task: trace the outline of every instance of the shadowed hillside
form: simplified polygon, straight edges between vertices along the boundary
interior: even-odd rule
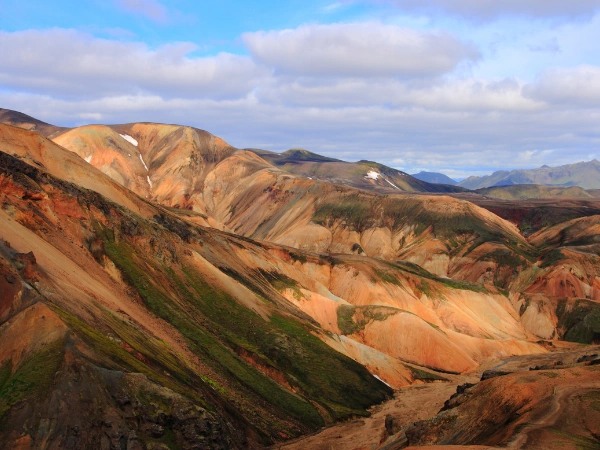
[[[64,128],[51,125],[27,115],[16,111],[0,108],[0,123],[7,124],[30,130],[35,131],[40,134],[47,137],[53,134],[60,132]]]

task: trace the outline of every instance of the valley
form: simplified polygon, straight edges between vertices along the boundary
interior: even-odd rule
[[[159,450],[182,448],[405,448],[412,445],[511,446],[519,449],[534,445],[597,445],[596,395],[600,385],[593,345],[600,345],[600,202],[592,195],[542,188],[479,192],[420,181],[403,172],[369,161],[345,162],[297,149],[280,154],[253,149],[238,149],[208,132],[187,126],[144,123],[59,128],[10,110],[0,111],[0,133],[0,445],[10,448],[114,448]],[[586,420],[565,424],[573,404],[589,413]],[[472,383],[453,399],[445,412],[437,414],[457,388]],[[499,375],[477,383],[485,369]]]
[[[475,373],[449,377],[449,381],[414,385],[396,391],[393,399],[372,408],[370,417],[352,421],[326,429],[319,433],[290,443],[272,447],[272,449],[293,450],[308,448],[319,450],[364,449],[449,449],[458,450],[504,448],[594,448],[597,444],[597,420],[600,386],[597,379],[600,347],[583,348],[575,345],[563,344],[542,356],[538,355],[514,357],[488,361]],[[478,411],[487,417],[479,418],[475,415],[464,417],[464,411],[469,411],[473,406],[465,407],[467,403],[490,402],[484,406],[480,405]],[[468,428],[479,420],[479,434],[465,435]],[[529,391],[526,398],[518,399],[525,392]],[[453,414],[463,404],[463,411]],[[454,425],[455,420],[464,422]],[[508,393],[499,393],[506,389]]]

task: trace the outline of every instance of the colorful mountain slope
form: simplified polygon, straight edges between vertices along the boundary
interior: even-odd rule
[[[300,175],[314,179],[371,191],[383,193],[406,192],[460,192],[464,189],[452,187],[448,185],[441,185],[425,182],[406,173],[372,161],[363,160],[353,163],[325,157],[302,149],[292,149],[280,154],[268,151],[253,149],[249,149],[273,165],[293,174]]]
[[[98,125],[60,131],[52,142],[31,131],[0,124],[0,327],[0,389],[4,393],[0,407],[3,444],[35,448],[46,442],[83,448],[96,445],[159,446],[255,447],[306,433],[341,418],[367,414],[366,409],[392,393],[373,374],[394,388],[444,378],[444,373],[469,373],[491,358],[546,352],[539,338],[596,342],[600,279],[598,275],[597,216],[558,223],[526,238],[514,224],[464,199],[418,194],[380,194],[288,172],[250,151],[236,150],[209,133],[187,127],[142,123],[107,127]],[[343,164],[297,151],[287,156],[310,163]],[[74,405],[70,415],[61,398]]]
[[[10,288],[2,290],[2,338],[0,350],[3,377],[2,432],[3,445],[39,446],[43,442],[84,447],[107,441],[136,446],[172,442],[181,447],[205,441],[212,448],[245,447],[296,436],[346,416],[366,414],[366,407],[385,399],[392,391],[352,358],[395,386],[441,377],[423,367],[456,372],[474,369],[486,355],[538,352],[542,348],[521,340],[527,338],[502,296],[470,294],[479,307],[461,312],[462,296],[433,276],[363,258],[345,260],[300,252],[194,225],[136,196],[73,154],[31,132],[4,125],[0,127],[0,154],[2,282]],[[400,348],[384,337],[400,327],[417,330],[421,339],[406,340],[395,332]],[[365,280],[380,288],[378,298],[364,288]],[[485,314],[496,317],[494,326],[480,326]],[[83,185],[103,189],[112,201]],[[63,158],[71,171],[56,163]],[[433,299],[447,297],[445,306]],[[74,437],[69,430],[83,430]]]
[[[70,438],[80,447],[100,442],[105,433],[140,443],[172,439],[183,447],[204,440],[222,448],[243,446],[246,439],[264,443],[301,433],[350,414],[365,414],[365,408],[392,392],[360,365],[333,350],[316,337],[321,333],[315,323],[284,299],[266,280],[250,276],[253,269],[244,266],[247,287],[226,276],[231,250],[237,246],[262,253],[254,258],[267,264],[263,247],[226,235],[211,235],[149,205],[150,214],[146,218],[91,191],[51,175],[27,158],[20,159],[3,152],[0,157],[2,196],[1,225],[3,282],[13,287],[2,291],[3,338],[0,347],[4,372],[2,413],[4,446],[22,439],[24,430],[35,448],[44,440],[64,447]],[[76,173],[80,182],[100,176],[118,186],[85,162],[89,173]],[[63,396],[69,396],[69,407],[78,413],[53,421],[60,414]],[[46,141],[44,153],[58,155],[69,152]],[[10,128],[11,137],[19,133],[28,138],[31,132]],[[76,427],[86,432],[72,438],[69,430]],[[33,416],[23,430],[23,412]],[[30,335],[33,324],[41,323],[37,334]],[[219,260],[218,268],[205,258]],[[85,391],[77,400],[80,386]]]

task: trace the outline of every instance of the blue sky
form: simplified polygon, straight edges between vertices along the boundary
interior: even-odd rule
[[[300,147],[348,160],[371,159],[408,171],[431,170],[459,177],[507,168],[523,168],[570,163],[600,157],[600,0],[416,0],[264,1],[110,0],[0,1],[0,107],[15,109],[57,125],[154,121],[191,125],[213,132],[237,147],[257,147],[274,150]]]

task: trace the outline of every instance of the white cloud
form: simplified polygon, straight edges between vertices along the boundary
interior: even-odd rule
[[[139,92],[150,92],[165,96],[209,96],[217,98],[244,95],[253,89],[257,78],[267,71],[256,66],[250,58],[226,53],[208,57],[189,57],[188,54],[196,48],[192,43],[175,43],[150,50],[145,44],[101,39],[74,30],[52,29],[42,31],[32,30],[9,33],[0,31],[0,48],[4,48],[0,70],[0,83],[3,87],[67,97],[101,97],[107,95],[129,94]]]
[[[265,32],[245,33],[243,39],[254,59],[274,69],[279,73],[302,75],[341,76],[388,76],[411,77],[434,76],[453,71],[462,61],[473,61],[479,59],[479,54],[473,45],[462,42],[447,32],[421,31],[373,22],[321,25],[305,25],[295,29]]]
[[[588,65],[583,65],[578,67],[568,68],[555,68],[545,71],[537,82],[526,86],[524,90],[525,94],[532,99],[565,106],[571,108],[578,106],[600,108],[600,67]]]
[[[543,108],[545,103],[522,96],[523,83],[514,79],[493,80],[479,79],[441,79],[425,81],[409,81],[385,78],[381,79],[362,79],[358,78],[325,80],[314,78],[291,79],[283,78],[256,90],[256,96],[263,102],[302,106],[335,107],[376,105],[383,104],[395,107],[417,107],[440,110],[470,111],[474,110],[487,111],[491,110],[502,111],[531,111]]]
[[[118,6],[124,10],[132,13],[144,16],[158,23],[166,23],[169,19],[169,12],[165,6],[155,0],[115,0]]]
[[[387,3],[392,4],[406,11],[429,12],[440,12],[453,14],[473,19],[487,20],[502,16],[521,16],[537,18],[570,18],[582,16],[590,17],[596,12],[600,10],[600,0],[426,0],[371,0],[371,3]]]
[[[556,37],[552,37],[554,38],[549,39],[544,42],[529,45],[528,48],[531,52],[548,53],[556,54],[561,52],[561,48]]]
[[[325,13],[330,13],[335,11],[343,7],[343,3],[339,2],[335,2],[337,3],[332,3],[321,8],[321,11]]]
[[[423,168],[432,171],[444,169],[468,172],[487,169],[536,167],[544,164],[555,165],[588,159],[592,145],[600,145],[600,133],[596,130],[600,119],[600,110],[583,115],[578,111],[442,111],[430,108],[390,108],[383,105],[368,105],[353,107],[300,107],[283,104],[267,104],[252,96],[235,100],[194,99],[182,98],[164,99],[158,96],[128,96],[110,97],[94,100],[61,100],[35,95],[0,93],[0,104],[60,125],[85,124],[92,120],[101,123],[123,123],[135,121],[150,121],[187,124],[208,130],[238,147],[256,147],[277,150],[299,147],[347,160],[370,159],[393,166],[401,164],[392,161],[402,159],[402,169]]]

